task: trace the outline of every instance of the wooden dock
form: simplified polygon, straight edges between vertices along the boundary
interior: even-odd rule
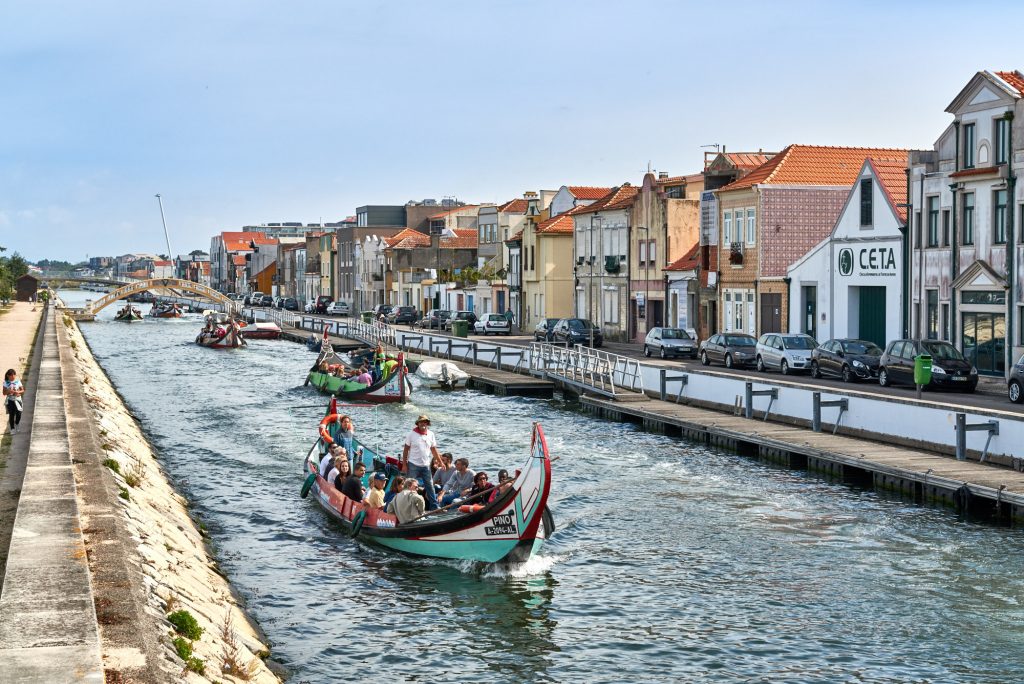
[[[802,468],[855,484],[898,493],[916,501],[952,506],[963,512],[1006,522],[1024,523],[1024,473],[1008,468],[971,461],[960,461],[948,456],[793,426],[775,423],[649,398],[624,403],[585,395],[580,400],[586,411],[598,416],[622,422],[634,422],[653,432],[678,435],[702,443],[734,449],[740,453],[789,467]]]

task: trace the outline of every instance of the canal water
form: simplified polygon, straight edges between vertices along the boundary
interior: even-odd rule
[[[210,531],[221,564],[270,639],[274,658],[291,670],[293,681],[654,682],[1024,682],[1024,535],[1017,531],[964,522],[946,511],[924,508],[676,439],[647,434],[632,426],[599,421],[547,401],[418,390],[411,405],[352,410],[360,436],[395,453],[417,414],[428,413],[442,446],[492,474],[525,461],[532,420],[541,421],[554,457],[552,507],[558,530],[539,558],[513,571],[484,570],[443,562],[410,560],[354,543],[309,499],[300,499],[301,464],[327,402],[302,384],[314,355],[288,341],[253,341],[245,351],[212,351],[193,344],[200,320],[112,322],[113,306],[82,329],[94,353],[151,437],[167,472],[193,504]],[[68,303],[84,300],[84,293],[66,293]]]

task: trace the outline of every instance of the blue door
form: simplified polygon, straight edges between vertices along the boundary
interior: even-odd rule
[[[474,295],[467,295],[467,303],[466,310],[475,311],[474,306]]]
[[[500,289],[497,293],[497,306],[496,313],[505,313],[505,292]]]

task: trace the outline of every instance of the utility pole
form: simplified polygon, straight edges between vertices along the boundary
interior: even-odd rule
[[[162,199],[161,194],[157,193],[155,196],[158,200],[165,239],[167,250],[168,259],[173,261],[173,258],[169,242],[169,238],[166,223],[163,206],[162,205]]]

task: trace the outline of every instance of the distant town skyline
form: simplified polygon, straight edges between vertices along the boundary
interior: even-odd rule
[[[862,3],[856,8],[816,2],[707,4],[578,2],[303,3],[289,6],[186,2],[164,5],[71,2],[7,7],[0,79],[0,245],[33,261],[45,258],[75,261],[130,252],[166,253],[156,193],[162,194],[173,254],[209,249],[212,234],[277,221],[332,222],[353,214],[357,206],[456,196],[463,201],[500,203],[537,189],[572,184],[609,186],[640,181],[648,166],[675,175],[700,172],[703,152],[716,143],[734,150],[779,150],[790,143],[928,149],[952,119],[943,110],[975,71],[1024,69],[1023,55],[1001,40],[971,42],[970,50],[954,49],[955,34],[939,39],[940,26],[956,26],[964,5],[944,2]],[[985,6],[1007,26],[1024,18],[1024,8],[984,2]]]

